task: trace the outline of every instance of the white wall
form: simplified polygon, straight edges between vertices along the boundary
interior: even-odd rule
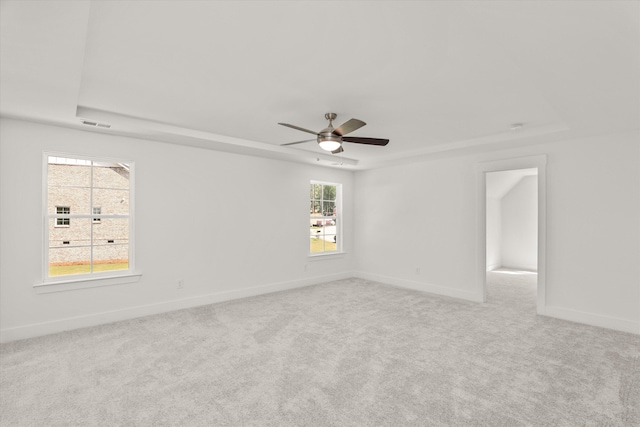
[[[477,265],[476,165],[481,162],[541,154],[547,154],[547,315],[640,333],[640,146],[638,133],[596,137],[490,153],[440,159],[355,173],[272,160],[87,132],[2,118],[0,126],[0,339],[8,340],[309,284],[355,274],[388,283],[478,301]],[[33,285],[41,280],[42,248],[42,151],[59,151],[84,155],[126,158],[136,162],[136,266],[144,274],[139,283],[44,294],[35,293]],[[307,259],[307,213],[308,181],[312,179],[344,183],[345,257],[312,262]],[[177,278],[185,279],[185,289],[177,289]]]
[[[502,199],[495,197],[487,197],[486,202],[486,269],[489,271],[502,267]]]
[[[635,132],[524,147],[496,152],[441,159],[366,171],[356,174],[355,186],[356,232],[356,267],[363,276],[389,283],[479,301],[480,297],[476,273],[477,221],[475,168],[478,163],[541,154],[547,154],[547,205],[546,314],[626,331],[640,332],[640,238],[640,199],[639,134]]]
[[[353,243],[353,173],[339,170],[88,132],[3,118],[0,122],[0,183],[1,195],[0,218],[0,314],[2,340],[9,340],[227,299],[310,284],[351,275]],[[81,155],[123,158],[135,161],[136,269],[144,273],[138,283],[45,294],[37,294],[32,285],[41,281],[42,249],[42,151],[56,151]],[[342,183],[344,195],[344,248],[349,254],[334,259],[310,262],[308,258],[308,186],[311,179]],[[184,289],[177,289],[178,278],[184,279]]]
[[[537,271],[537,222],[538,196],[537,187],[538,183],[537,176],[529,176],[521,179],[501,200],[501,245],[502,267]]]
[[[358,220],[356,226],[356,267],[361,274],[370,279],[471,300],[476,299],[475,268],[476,200],[474,163],[468,160],[446,159],[421,163],[417,163],[360,172],[356,174],[355,207]]]

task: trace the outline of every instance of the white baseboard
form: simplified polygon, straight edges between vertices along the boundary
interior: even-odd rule
[[[416,290],[476,302],[482,302],[482,297],[476,293],[409,280],[362,272],[344,272],[335,274],[320,276],[241,289],[214,293],[145,305],[40,323],[0,330],[0,343],[8,342],[125,320],[204,305],[309,286],[322,283],[354,277],[378,282],[398,287]],[[541,314],[551,317],[640,335],[640,322],[632,321],[562,308],[547,306]]]
[[[350,278],[354,276],[352,272],[345,272],[320,276],[241,289],[188,297],[180,299],[104,312],[17,327],[0,330],[0,343],[24,339],[109,323],[162,313],[221,302],[265,294],[309,286],[321,283]]]
[[[640,323],[633,321],[590,313],[584,312],[558,307],[546,306],[543,315],[569,321],[625,332],[636,334],[640,334]]]
[[[362,272],[354,272],[354,276],[358,278],[374,281],[398,287],[416,290],[434,294],[446,296],[470,301],[477,302],[482,302],[482,297],[475,292],[466,291],[415,281]]]
[[[487,271],[492,271],[501,267],[501,264],[490,264],[492,265],[487,265],[486,270]]]

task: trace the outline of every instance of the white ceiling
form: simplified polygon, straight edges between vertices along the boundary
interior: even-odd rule
[[[234,152],[307,162],[340,163],[342,168],[361,169],[407,161],[452,150],[489,149],[640,129],[640,3],[636,1],[405,1],[208,1],[1,1],[0,111],[1,115],[77,127],[82,117],[112,124],[110,132]],[[317,131],[326,126],[325,112],[338,113],[337,125],[353,117],[369,123],[351,135],[391,139],[389,146],[381,147],[345,143],[345,152],[335,156],[321,152],[315,142],[282,148],[281,144],[314,136],[276,125],[281,121]],[[511,123],[525,123],[523,130],[509,131]]]

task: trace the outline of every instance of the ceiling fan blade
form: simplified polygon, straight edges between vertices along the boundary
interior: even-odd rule
[[[334,129],[332,133],[342,136],[352,132],[366,125],[366,123],[360,120],[352,118],[338,127]]]
[[[297,144],[314,141],[317,141],[317,139],[307,139],[309,140],[305,140],[293,142],[289,143],[281,144],[281,146],[285,146]]]
[[[346,136],[348,137],[343,137],[343,141],[354,143],[365,144],[372,145],[385,146],[389,143],[388,139],[373,138],[359,137],[350,137]]]
[[[280,125],[284,126],[301,131],[309,133],[316,135],[318,134],[317,132],[313,131],[303,128],[294,125],[283,123],[277,123]]]
[[[337,154],[343,152],[344,150],[342,146],[341,146],[335,150],[330,153],[334,154]]]

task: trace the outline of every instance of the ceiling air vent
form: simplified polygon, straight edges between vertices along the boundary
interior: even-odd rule
[[[111,125],[106,123],[100,123],[92,121],[86,120],[81,120],[82,124],[89,126],[105,128],[107,128],[107,129],[111,127]]]

